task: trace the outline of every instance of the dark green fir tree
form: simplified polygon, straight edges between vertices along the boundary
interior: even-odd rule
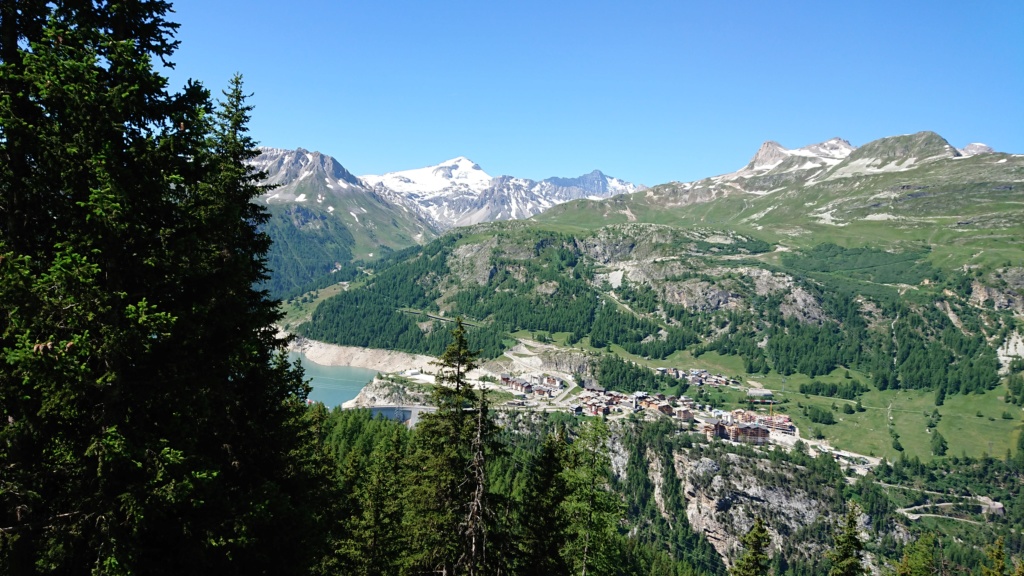
[[[767,550],[770,543],[770,537],[762,519],[757,517],[752,527],[741,540],[744,550],[730,571],[730,576],[766,576],[770,573],[771,559]]]
[[[54,2],[11,0],[0,5],[0,360],[0,529],[0,563],[5,573],[116,574],[305,574],[322,550],[314,503],[324,484],[312,470],[303,420],[306,385],[287,360],[272,324],[278,319],[277,305],[253,287],[266,277],[264,258],[270,241],[258,229],[266,217],[251,201],[260,190],[246,162],[256,152],[245,130],[250,111],[237,77],[218,106],[198,83],[172,93],[153,62],[168,61],[177,45],[168,2]]]

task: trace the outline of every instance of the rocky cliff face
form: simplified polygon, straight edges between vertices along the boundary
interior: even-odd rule
[[[1019,290],[1009,289],[999,289],[985,285],[975,281],[972,285],[972,290],[970,298],[970,303],[976,306],[985,307],[991,307],[997,310],[1011,310],[1018,316],[1024,316],[1024,297]]]
[[[386,377],[378,376],[364,387],[354,399],[344,403],[344,408],[365,408],[375,406],[396,406],[429,405],[429,388],[422,386],[413,386],[396,382]]]
[[[778,550],[784,542],[790,542],[800,533],[815,535],[800,541],[797,550],[808,557],[824,554],[828,544],[823,536],[842,514],[836,507],[835,488],[818,486],[809,470],[789,462],[709,451],[706,445],[695,444],[693,448],[677,451],[674,462],[676,474],[682,484],[687,502],[687,517],[693,529],[704,534],[727,563],[741,551],[740,540],[753,525],[756,517],[764,519],[771,537],[771,548]],[[862,513],[860,523],[864,540],[877,540],[884,536],[869,531],[870,517]],[[891,526],[889,534],[905,542],[909,535],[900,525]],[[870,567],[874,559],[869,557],[867,561]],[[814,487],[813,493],[805,488]]]

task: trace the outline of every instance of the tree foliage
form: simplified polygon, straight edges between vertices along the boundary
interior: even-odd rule
[[[249,201],[262,190],[246,162],[256,153],[246,127],[251,109],[237,76],[216,106],[204,87],[191,82],[180,92],[170,92],[153,62],[170,58],[177,44],[167,2],[55,3],[13,0],[0,7],[0,317],[0,406],[6,423],[0,432],[0,563],[12,574],[48,571],[63,573],[302,573],[319,550],[317,513],[299,494],[317,498],[322,488],[303,428],[305,383],[280,352],[283,345],[270,325],[278,318],[275,304],[254,286],[266,278],[265,256],[270,241],[259,231],[267,215]]]
[[[844,516],[834,535],[834,545],[827,555],[831,565],[828,576],[859,576],[866,573],[862,563],[861,555],[864,549],[864,544],[860,537],[858,525],[858,518],[860,514],[860,509],[856,504],[850,503]]]
[[[771,560],[767,550],[770,543],[770,537],[762,519],[757,517],[752,527],[741,540],[744,551],[730,571],[730,576],[765,576],[769,574]]]

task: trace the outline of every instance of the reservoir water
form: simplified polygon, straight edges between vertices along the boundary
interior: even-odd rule
[[[354,398],[363,387],[372,380],[377,373],[375,370],[344,366],[327,366],[318,364],[308,360],[302,353],[291,352],[288,357],[293,361],[300,360],[305,372],[305,378],[311,381],[312,390],[309,395],[309,399],[318,402],[322,402],[327,408],[332,408]]]

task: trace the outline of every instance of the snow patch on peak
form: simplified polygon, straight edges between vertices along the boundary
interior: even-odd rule
[[[367,175],[360,178],[371,185],[381,184],[397,192],[409,194],[427,194],[432,196],[445,191],[466,192],[478,194],[488,187],[492,178],[470,159],[460,156],[432,166],[416,169],[393,172],[380,175]]]
[[[821,143],[807,146],[799,150],[808,152],[819,158],[824,158],[840,160],[845,159],[855,149],[847,140],[836,137]]]

